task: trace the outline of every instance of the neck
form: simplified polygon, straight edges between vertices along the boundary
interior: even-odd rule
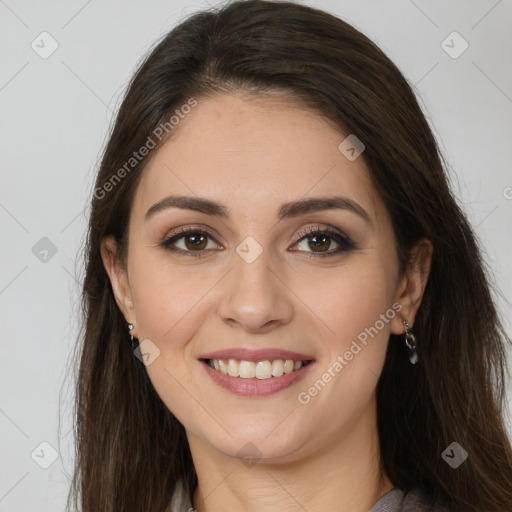
[[[303,509],[312,512],[331,510],[343,512],[367,512],[385,494],[393,488],[393,484],[381,470],[378,435],[376,425],[376,412],[375,401],[368,408],[346,434],[334,437],[335,443],[322,443],[322,435],[316,435],[314,442],[318,447],[302,457],[296,456],[293,461],[281,462],[276,459],[259,461],[252,465],[221,453],[202,439],[187,433],[199,483],[193,495],[193,504],[196,512],[214,512],[220,510],[243,510],[249,512],[271,512]]]

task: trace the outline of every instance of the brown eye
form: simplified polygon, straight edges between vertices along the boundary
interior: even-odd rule
[[[160,245],[172,252],[185,255],[200,256],[207,252],[207,249],[217,249],[218,247],[213,236],[208,232],[198,229],[184,229],[175,234],[174,234],[164,240]],[[207,247],[210,240],[213,244],[213,247]]]
[[[182,237],[185,241],[185,245],[187,249],[194,250],[200,250],[205,249],[207,245],[208,239],[207,237],[201,234],[193,234],[191,235],[186,235]]]
[[[333,256],[356,248],[356,245],[346,236],[330,230],[321,230],[317,228],[301,233],[302,237],[295,245],[299,248],[295,250],[306,252],[310,257],[322,257]],[[334,247],[334,250],[329,250],[332,246],[333,243],[338,245]]]
[[[332,240],[329,236],[321,235],[310,235],[308,238],[308,246],[315,252],[322,252],[330,247]]]

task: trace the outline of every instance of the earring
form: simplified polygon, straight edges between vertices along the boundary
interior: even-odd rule
[[[418,361],[417,343],[416,339],[409,326],[408,322],[404,320],[405,334],[405,343],[409,350],[409,359],[412,364],[416,364]]]
[[[130,341],[133,349],[134,347],[135,349],[135,344],[133,335],[131,333],[134,327],[133,324],[129,323],[127,327],[130,332]]]

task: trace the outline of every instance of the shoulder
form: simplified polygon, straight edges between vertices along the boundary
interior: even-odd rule
[[[413,489],[407,492],[402,491],[401,489],[395,488],[380,498],[378,502],[371,508],[369,512],[450,512],[445,507],[432,503],[431,499],[419,489]]]

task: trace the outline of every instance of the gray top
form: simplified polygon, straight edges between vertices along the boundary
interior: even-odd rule
[[[401,489],[395,488],[380,498],[368,512],[450,512],[445,509],[438,506],[430,507],[427,503],[426,497],[420,490],[415,489],[405,494]],[[194,509],[180,482],[179,482],[170,504],[169,512],[194,512]]]
[[[401,489],[395,488],[380,498],[368,512],[450,512],[447,510],[439,506],[430,506],[427,501],[426,496],[418,489],[414,489],[405,494]]]

